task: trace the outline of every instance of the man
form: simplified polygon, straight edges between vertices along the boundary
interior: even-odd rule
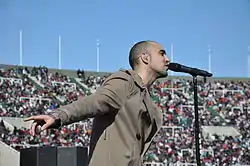
[[[34,120],[31,129],[32,135],[36,133],[37,126],[41,125],[41,131],[50,128],[55,128],[88,118],[94,117],[92,132],[90,143],[89,166],[137,166],[142,165],[143,156],[148,149],[152,140],[162,125],[162,117],[161,113],[154,104],[149,94],[148,90],[151,84],[158,78],[167,76],[167,72],[169,60],[166,56],[163,46],[153,41],[142,41],[135,44],[130,51],[129,58],[129,63],[133,70],[121,70],[113,74],[107,78],[99,89],[92,95],[82,98],[71,104],[59,108],[48,115],[41,115],[29,117],[24,121]]]

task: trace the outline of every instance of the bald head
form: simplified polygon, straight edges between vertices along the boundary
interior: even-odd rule
[[[148,51],[151,45],[152,46],[155,42],[153,41],[149,41],[149,40],[147,41],[141,41],[136,43],[131,49],[129,53],[129,63],[132,69],[135,69],[136,65],[140,64],[139,63],[139,58],[138,58],[140,54],[148,52]]]

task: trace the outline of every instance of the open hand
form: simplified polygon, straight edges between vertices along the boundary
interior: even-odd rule
[[[30,128],[31,135],[33,135],[33,137],[36,133],[37,135],[38,127],[41,126],[41,131],[45,130],[52,126],[55,122],[55,119],[53,117],[46,115],[38,115],[36,116],[32,116],[24,119],[25,122],[32,120],[33,120],[33,122]]]

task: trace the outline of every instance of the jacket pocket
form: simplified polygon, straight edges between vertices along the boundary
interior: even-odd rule
[[[130,147],[129,149],[130,150],[124,153],[126,154],[124,154],[127,159],[132,160],[139,157],[140,159],[140,150],[138,142],[133,142]]]
[[[131,155],[131,159],[141,158],[140,157],[140,147],[139,142],[135,142],[132,144]]]
[[[139,158],[137,159],[133,159],[129,161],[128,166],[143,166],[142,160]]]
[[[141,166],[143,165],[140,155],[140,150],[138,142],[134,142],[132,147],[130,160],[129,161],[128,166]]]

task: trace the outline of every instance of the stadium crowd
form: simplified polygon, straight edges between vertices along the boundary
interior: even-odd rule
[[[202,149],[201,156],[202,162],[206,165],[227,165],[240,163],[243,164],[250,164],[250,126],[248,105],[250,100],[250,81],[228,81],[230,80],[218,81],[210,80],[206,82],[202,79],[198,84],[199,112],[201,125],[208,126],[232,126],[238,130],[241,135],[233,136],[218,135],[202,136],[201,140]],[[86,96],[84,84],[89,88],[97,89],[105,78],[91,76],[85,79],[84,71],[77,70],[77,74],[82,80],[79,84],[75,83],[74,78],[58,73],[49,73],[47,67],[40,67],[31,69],[19,67],[7,70],[0,70],[0,117],[25,117],[46,112],[65,104],[75,101],[78,97],[82,97]],[[163,80],[155,82],[151,90],[151,95],[159,108],[164,114],[164,126],[157,135],[145,157],[145,162],[172,163],[195,163],[194,116],[193,105],[193,93],[192,82],[185,78],[179,79]],[[28,129],[15,127],[13,131],[9,131],[4,125],[3,120],[0,124],[0,140],[18,150],[25,147],[32,146],[88,146],[91,130],[92,118],[78,123],[63,127],[57,130],[52,129],[35,136],[30,135]]]

